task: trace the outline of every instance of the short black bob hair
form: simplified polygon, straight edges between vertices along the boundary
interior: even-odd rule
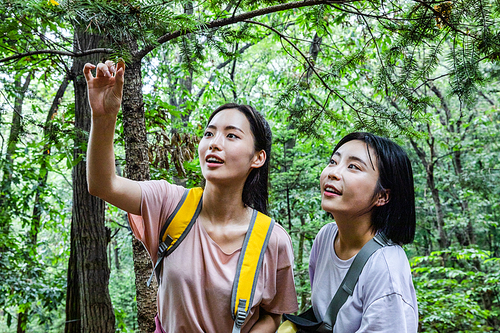
[[[272,133],[269,124],[262,115],[254,107],[247,105],[242,105],[234,103],[227,103],[217,108],[210,116],[207,123],[207,127],[215,115],[221,111],[228,109],[236,109],[244,114],[249,122],[254,140],[254,148],[256,152],[264,150],[266,154],[266,160],[263,166],[252,170],[246,180],[243,188],[242,199],[244,204],[257,210],[267,215],[268,195],[268,187],[272,139]]]
[[[335,147],[332,155],[343,145],[348,142],[354,140],[359,140],[364,142],[375,152],[379,175],[378,184],[375,195],[387,189],[390,189],[389,202],[382,206],[377,206],[373,208],[372,221],[372,229],[376,232],[382,232],[390,239],[394,242],[401,245],[411,243],[414,239],[416,223],[413,175],[411,164],[406,152],[398,145],[390,140],[370,133],[362,132],[354,132],[345,136]]]

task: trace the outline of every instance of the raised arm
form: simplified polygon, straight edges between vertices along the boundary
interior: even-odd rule
[[[117,115],[121,105],[123,89],[125,65],[122,61],[115,66],[113,62],[107,60],[105,64],[100,63],[96,66],[88,62],[84,67],[84,73],[87,83],[89,100],[92,111],[92,121],[87,152],[87,177],[89,193],[98,197],[127,212],[139,215],[141,202],[141,189],[139,183],[116,175],[113,142]],[[95,78],[90,71],[96,68]]]

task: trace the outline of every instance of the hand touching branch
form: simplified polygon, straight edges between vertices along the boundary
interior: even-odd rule
[[[125,65],[123,61],[119,61],[116,67],[112,61],[109,60],[104,63],[100,63],[96,66],[89,63],[85,64],[83,71],[87,82],[88,95],[93,117],[111,116],[116,117],[122,102]],[[90,71],[96,68],[96,76],[94,77]]]

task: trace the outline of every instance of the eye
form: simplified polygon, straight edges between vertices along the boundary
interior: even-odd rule
[[[338,163],[333,159],[332,158],[329,162],[329,165],[335,165]]]
[[[213,136],[213,133],[209,131],[207,131],[204,133],[204,137],[209,137]]]
[[[228,133],[230,134],[227,134],[227,137],[231,139],[235,139],[239,138],[238,136],[232,133]]]
[[[354,164],[349,164],[348,168],[357,170],[361,170],[359,167]]]

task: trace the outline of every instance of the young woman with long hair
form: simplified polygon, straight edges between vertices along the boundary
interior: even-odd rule
[[[174,252],[163,260],[157,299],[158,305],[157,332],[230,332],[234,322],[231,315],[231,291],[240,252],[246,233],[255,210],[267,213],[269,162],[271,147],[271,133],[268,123],[254,108],[246,105],[226,104],[215,110],[210,117],[198,149],[201,169],[206,182],[203,194],[201,211],[193,227]],[[133,181],[116,175],[113,142],[116,120],[121,103],[125,68],[122,62],[116,66],[110,61],[96,65],[86,64],[84,69],[92,112],[92,124],[87,154],[88,180],[89,192],[128,212],[130,224],[135,236],[142,241],[155,263],[157,259],[160,230],[181,199],[185,189],[164,181]],[[241,328],[241,332],[275,332],[282,314],[297,311],[297,304],[293,276],[293,254],[290,237],[279,225],[275,224],[264,255],[250,312]],[[96,68],[96,77],[90,72]]]

